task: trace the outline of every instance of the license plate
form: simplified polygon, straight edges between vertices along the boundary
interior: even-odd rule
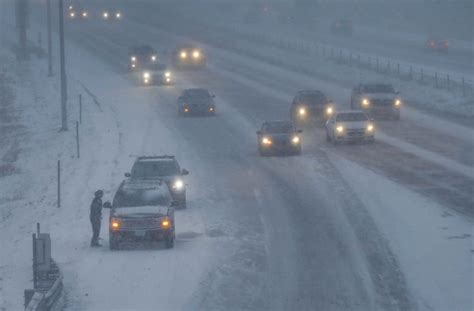
[[[146,231],[144,230],[140,230],[138,231],[134,231],[134,235],[140,237],[144,237],[146,235]]]

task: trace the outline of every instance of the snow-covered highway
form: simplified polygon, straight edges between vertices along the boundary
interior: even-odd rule
[[[186,39],[193,40],[191,29],[188,35],[157,27],[153,21],[125,19],[120,23],[69,23],[67,27],[68,68],[72,97],[84,86],[97,98],[99,107],[89,99],[82,133],[83,157],[77,161],[67,160],[64,207],[51,212],[47,204],[54,200],[54,176],[44,175],[44,188],[28,194],[26,200],[37,207],[30,213],[20,208],[1,220],[0,234],[18,237],[1,245],[0,272],[9,271],[0,282],[0,309],[18,309],[22,288],[8,288],[8,283],[26,264],[15,259],[21,255],[29,263],[26,250],[17,245],[29,245],[30,235],[19,232],[39,221],[52,236],[54,257],[65,273],[66,310],[454,310],[472,310],[472,278],[473,154],[473,127],[455,124],[451,126],[464,132],[458,135],[450,128],[452,122],[428,115],[412,108],[403,110],[401,122],[377,122],[380,133],[375,144],[334,146],[325,142],[324,128],[304,129],[302,157],[258,157],[255,132],[263,120],[288,119],[290,102],[297,89],[319,88],[333,99],[339,109],[349,109],[350,87],[337,81],[308,76],[285,68],[262,63],[253,58],[201,42],[209,58],[208,68],[197,71],[173,71],[177,78],[177,85],[166,87],[141,87],[136,76],[126,73],[127,51],[131,45],[149,43],[160,50],[171,50]],[[166,250],[159,247],[142,247],[115,252],[108,250],[105,214],[102,229],[103,249],[90,249],[88,209],[92,192],[103,187],[109,200],[137,154],[174,154],[188,171],[188,208],[176,213],[177,242],[174,249]],[[204,87],[216,95],[216,118],[179,118],[175,101],[183,88]],[[41,166],[62,147],[57,145],[37,160]],[[22,157],[34,159],[26,149]],[[25,271],[19,277],[27,282]],[[41,192],[43,199],[34,198]]]

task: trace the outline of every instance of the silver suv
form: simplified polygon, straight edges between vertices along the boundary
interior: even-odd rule
[[[400,110],[402,103],[400,96],[400,93],[395,91],[392,85],[388,84],[372,83],[374,84],[359,84],[353,88],[351,96],[351,109],[356,110],[361,110],[368,114],[369,116],[374,117],[390,118],[396,120],[400,120]]]

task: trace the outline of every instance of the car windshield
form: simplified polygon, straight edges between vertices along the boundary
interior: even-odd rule
[[[352,122],[363,121],[367,121],[368,119],[367,115],[364,113],[341,113],[336,116],[336,121],[339,122]]]
[[[174,176],[179,174],[179,167],[175,161],[171,160],[152,160],[148,161],[138,161],[133,167],[131,174],[133,178],[151,178],[169,176]]]
[[[142,55],[149,55],[154,54],[154,50],[152,47],[148,46],[139,46],[141,47],[136,47],[131,49],[131,53],[133,54]]]
[[[185,98],[202,99],[209,99],[210,97],[210,95],[208,91],[204,89],[189,89],[191,90],[186,90],[183,95]]]
[[[327,103],[327,99],[325,95],[324,94],[316,93],[312,93],[314,94],[310,94],[301,96],[300,102],[312,106],[317,106],[324,105]]]
[[[137,190],[136,189],[130,190],[123,189],[119,189],[115,195],[113,200],[113,204],[114,208],[132,207],[153,206],[166,206],[170,204],[170,199],[166,192],[159,187],[157,188],[153,188]]]
[[[276,134],[281,133],[286,133],[293,132],[294,130],[294,128],[292,124],[288,122],[273,122],[269,123],[266,123],[264,127],[264,131],[268,133],[272,133]]]
[[[375,84],[371,85],[365,85],[363,88],[363,92],[366,93],[393,93],[395,92],[392,86],[391,85],[383,84]]]

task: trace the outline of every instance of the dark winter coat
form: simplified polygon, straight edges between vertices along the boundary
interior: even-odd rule
[[[96,220],[101,219],[102,215],[102,208],[103,204],[102,203],[102,199],[98,197],[95,197],[92,202],[90,208],[90,219],[92,220]]]

